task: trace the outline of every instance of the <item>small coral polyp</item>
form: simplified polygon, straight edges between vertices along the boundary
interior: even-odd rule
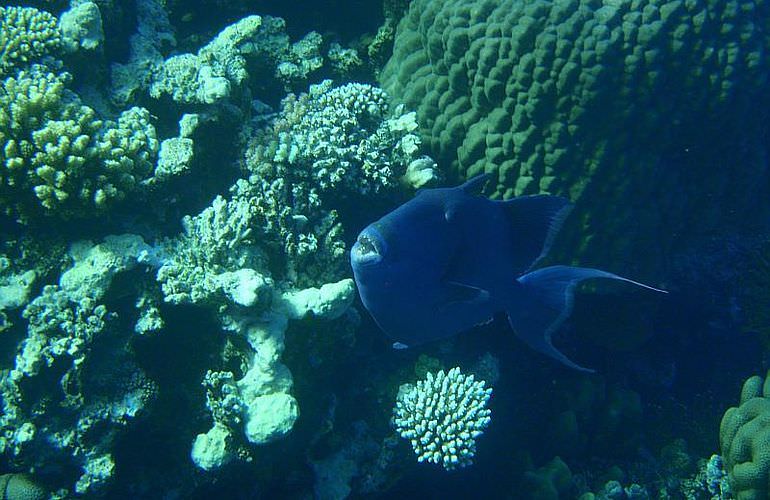
[[[418,381],[416,385],[405,385],[400,388],[394,413],[394,422],[398,432],[404,438],[409,440],[420,462],[426,461],[442,465],[445,470],[451,470],[471,465],[476,451],[476,441],[491,420],[491,410],[485,407],[492,393],[492,388],[485,388],[485,381],[475,381],[473,375],[463,375],[457,366],[446,373],[442,370],[435,374],[429,372],[424,380]]]

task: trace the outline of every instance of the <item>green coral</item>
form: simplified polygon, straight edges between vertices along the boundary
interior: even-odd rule
[[[126,198],[152,176],[159,144],[147,110],[135,107],[123,112],[115,121],[99,119],[94,110],[82,104],[77,96],[66,89],[68,75],[51,73],[41,66],[36,66],[5,79],[0,88],[0,206],[6,213],[18,215],[24,220],[40,214],[60,218],[89,217],[105,211],[111,205]]]
[[[54,53],[60,48],[62,41],[57,19],[47,12],[28,7],[0,7],[0,76],[8,73],[17,68],[39,59],[46,55]]]
[[[762,499],[767,498],[770,491],[770,377],[763,379],[757,375],[746,380],[742,388],[738,407],[731,407],[724,414],[720,427],[720,446],[733,496],[739,500]]]
[[[498,183],[495,194],[506,197],[541,191],[572,189],[580,192],[579,180],[617,152],[614,144],[635,132],[634,140],[656,137],[659,145],[672,139],[660,133],[687,112],[728,102],[731,96],[747,82],[758,85],[767,80],[766,51],[770,45],[766,31],[767,6],[763,2],[712,0],[691,1],[630,0],[608,3],[591,0],[548,2],[491,1],[487,0],[435,2],[428,0],[415,0],[399,27],[394,54],[381,76],[383,87],[400,101],[418,110],[422,134],[459,177],[469,177],[483,171],[496,173]]]

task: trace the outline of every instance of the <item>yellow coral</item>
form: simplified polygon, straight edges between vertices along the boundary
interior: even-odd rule
[[[61,46],[61,36],[56,17],[46,12],[27,7],[0,7],[0,74],[5,73],[22,64],[30,62],[54,51]]]

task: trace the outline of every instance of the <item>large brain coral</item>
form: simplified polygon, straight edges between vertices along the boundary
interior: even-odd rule
[[[451,163],[455,173],[468,178],[484,170],[498,175],[497,195],[508,196],[573,186],[612,151],[606,143],[627,140],[632,133],[656,134],[690,110],[726,101],[747,82],[765,82],[768,73],[766,20],[768,7],[762,2],[734,0],[665,1],[661,0],[570,0],[521,2],[516,0],[453,0],[442,2],[415,0],[399,27],[393,56],[380,77],[386,91],[418,112],[423,134],[440,159]],[[661,143],[671,139],[662,134]]]

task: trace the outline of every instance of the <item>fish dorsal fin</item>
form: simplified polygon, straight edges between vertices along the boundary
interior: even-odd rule
[[[479,175],[475,176],[468,180],[463,184],[459,186],[459,189],[466,193],[466,194],[473,195],[479,194],[483,188],[485,183],[491,178],[491,174],[487,173],[484,173]]]
[[[532,269],[548,252],[565,219],[571,210],[573,205],[566,198],[548,195],[533,195],[518,197],[510,200],[499,202],[503,205],[508,221],[510,230],[515,242],[514,253],[512,257],[512,264],[517,272],[522,273]]]

